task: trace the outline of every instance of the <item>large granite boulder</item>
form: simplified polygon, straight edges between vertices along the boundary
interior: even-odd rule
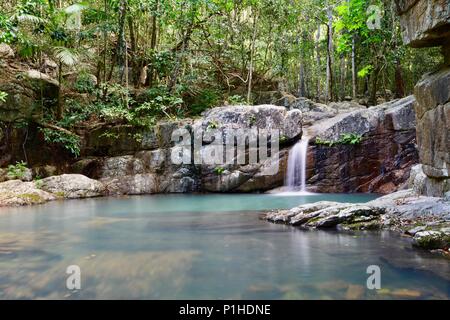
[[[41,180],[40,183],[40,188],[45,191],[57,195],[58,197],[69,198],[82,198],[95,197],[105,195],[105,186],[100,182],[79,174],[64,174],[62,175],[49,177]]]
[[[415,145],[415,133],[414,96],[405,98],[373,107],[340,114],[332,118],[322,120],[305,129],[305,135],[310,136],[310,145],[308,151],[307,168],[308,184],[312,191],[323,192],[370,192],[387,193],[395,191],[402,187],[408,180],[410,167],[418,162],[418,157]],[[341,143],[340,140],[345,133],[363,137],[359,143],[349,144]]]
[[[208,110],[203,113],[201,122],[196,122],[194,128],[200,124],[204,130],[212,126],[216,129],[220,130],[233,129],[249,129],[254,128],[271,130],[272,129],[280,131],[279,136],[283,136],[289,140],[298,139],[302,131],[302,113],[298,110],[288,110],[284,107],[272,105],[245,106],[239,105],[237,106],[231,106],[219,107]]]

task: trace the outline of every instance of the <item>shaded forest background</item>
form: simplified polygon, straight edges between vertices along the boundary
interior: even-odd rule
[[[46,139],[64,143],[76,154],[76,136],[71,136],[74,126],[83,122],[101,121],[112,123],[127,123],[138,126],[150,126],[162,118],[196,117],[207,108],[225,104],[248,104],[271,103],[289,105],[299,96],[322,102],[353,100],[368,106],[410,94],[421,75],[439,63],[441,54],[435,49],[410,49],[402,44],[400,26],[393,1],[367,0],[164,0],[104,0],[80,2],[59,0],[11,0],[0,4],[0,42],[12,46],[18,54],[17,59],[45,73],[51,70],[60,84],[57,99],[46,112]],[[5,100],[6,93],[0,93],[0,98]],[[46,104],[44,96],[39,103]]]

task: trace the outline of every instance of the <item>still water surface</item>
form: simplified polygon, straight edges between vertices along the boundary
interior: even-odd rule
[[[121,198],[105,198],[54,202],[39,206],[16,208],[0,208],[0,299],[34,298],[55,299],[347,299],[450,299],[450,260],[411,247],[409,240],[388,232],[370,232],[340,233],[332,231],[307,231],[287,226],[268,223],[258,219],[262,210],[292,207],[299,204],[324,200],[348,202],[365,202],[374,198],[369,195],[285,195],[215,195],[158,195]],[[66,267],[77,264],[81,269],[81,290],[69,291],[66,287]],[[378,265],[381,269],[381,290],[368,290],[366,268],[370,265]]]

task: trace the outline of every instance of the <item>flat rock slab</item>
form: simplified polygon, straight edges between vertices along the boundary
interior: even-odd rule
[[[413,245],[427,249],[442,249],[447,250],[450,246],[450,203],[442,198],[429,197],[416,195],[411,188],[391,194],[363,204],[342,203],[325,201],[297,206],[289,210],[274,210],[263,215],[262,219],[276,223],[281,223],[308,228],[340,228],[353,230],[388,229],[399,230],[413,237]]]

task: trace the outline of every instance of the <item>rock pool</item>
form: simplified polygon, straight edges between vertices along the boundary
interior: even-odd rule
[[[361,232],[309,231],[287,226],[268,223],[259,219],[262,210],[292,207],[299,204],[324,200],[348,202],[367,202],[375,197],[370,195],[347,195],[331,194],[304,196],[292,195],[283,197],[265,194],[211,194],[207,195],[159,195],[63,201],[36,206],[16,208],[0,208],[0,299],[110,299],[359,299],[450,299],[450,264],[448,259],[411,247],[410,240],[390,232]],[[66,267],[77,264],[81,270],[81,290],[71,291],[66,288]],[[370,264],[381,267],[381,290],[370,290],[365,286],[368,275],[365,271]]]

